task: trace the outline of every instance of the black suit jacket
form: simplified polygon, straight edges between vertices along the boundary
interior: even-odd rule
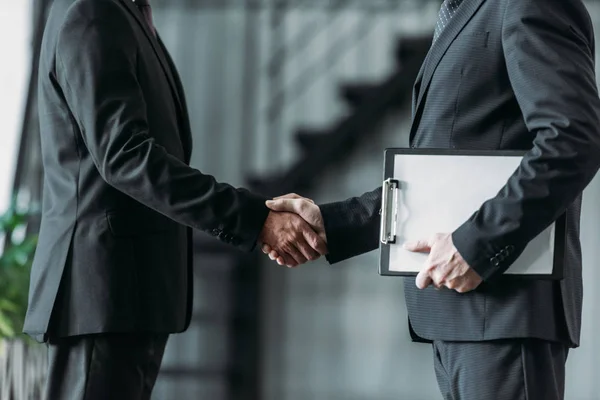
[[[449,290],[418,290],[413,279],[405,280],[406,301],[412,328],[422,338],[433,340],[486,340],[523,337],[557,340],[573,345],[579,344],[582,298],[581,255],[579,237],[579,222],[582,191],[594,176],[600,164],[600,105],[595,78],[593,29],[589,16],[581,0],[465,0],[431,49],[415,84],[410,142],[413,148],[516,149],[530,150],[504,187],[451,235],[456,247],[467,262],[485,280],[479,289],[465,295]],[[331,262],[337,262],[378,247],[381,188],[360,197],[321,206],[328,238]],[[530,241],[566,211],[568,217],[565,278],[561,282],[512,280],[502,275]]]
[[[39,72],[39,106],[43,162],[45,172],[42,223],[31,278],[29,306],[24,331],[42,340],[49,336],[65,336],[109,332],[180,332],[188,327],[192,305],[192,265],[191,228],[202,230],[246,251],[253,249],[268,211],[262,198],[240,189],[216,182],[214,178],[188,166],[192,149],[190,126],[181,83],[171,59],[159,39],[152,34],[132,0],[58,0],[50,13],[44,36]]]

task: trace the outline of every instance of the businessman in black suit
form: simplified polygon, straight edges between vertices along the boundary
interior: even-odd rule
[[[588,14],[581,0],[447,0],[443,3],[431,48],[415,84],[410,145],[416,148],[497,149],[528,150],[521,164],[502,188],[454,232],[437,234],[406,246],[411,250],[429,252],[429,257],[417,279],[405,279],[405,296],[414,338],[433,342],[436,376],[445,399],[492,400],[555,400],[564,398],[565,364],[569,348],[578,347],[580,338],[582,295],[581,251],[579,237],[581,193],[600,167],[600,106],[595,77],[593,28]],[[318,206],[308,200],[293,196],[270,203],[273,210],[295,211],[326,235],[329,250],[328,261],[335,263],[377,248],[380,220],[381,188],[342,202]],[[567,231],[564,280],[560,281],[513,281],[502,275],[532,239],[566,211]],[[272,259],[277,259],[277,252],[263,246]]]
[[[293,266],[326,253],[325,243],[300,216],[289,213],[272,213],[265,205],[266,198],[216,182],[214,178],[188,166],[192,150],[192,138],[184,95],[176,69],[153,26],[149,0],[56,0],[47,22],[39,67],[39,102],[43,163],[45,171],[42,223],[31,278],[29,305],[24,331],[49,345],[50,372],[46,391],[47,400],[149,399],[169,334],[186,330],[192,310],[192,259],[191,228],[199,229],[243,250],[252,251],[257,241],[278,247]]]

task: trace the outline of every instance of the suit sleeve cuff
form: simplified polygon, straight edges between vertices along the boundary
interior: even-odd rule
[[[379,230],[378,218],[360,222],[352,218],[352,213],[349,209],[347,202],[337,202],[321,205],[319,206],[323,218],[329,253],[326,257],[327,261],[331,264],[335,264],[348,259],[365,253],[378,248]]]
[[[244,251],[249,252],[253,251],[256,247],[258,240],[266,219],[270,211],[266,204],[268,198],[256,195],[248,192],[244,206],[240,211],[240,222],[238,235],[233,236],[230,243]]]
[[[490,244],[477,239],[482,236],[469,220],[462,225],[452,233],[452,241],[459,253],[472,269],[485,281],[487,281],[502,273],[506,266],[496,255],[497,253]]]
[[[326,255],[326,259],[331,265],[342,261],[346,259],[344,245],[345,240],[344,229],[338,222],[336,225],[336,221],[340,222],[340,214],[342,210],[340,202],[324,204],[319,206],[324,223],[325,233],[327,238],[328,254]]]

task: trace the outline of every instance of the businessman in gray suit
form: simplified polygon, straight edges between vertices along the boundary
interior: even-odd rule
[[[39,66],[39,103],[43,164],[45,173],[41,229],[32,272],[25,332],[49,345],[49,375],[46,393],[47,400],[141,400],[150,398],[169,334],[183,331],[189,326],[192,309],[192,227],[244,251],[251,251],[259,241],[277,247],[292,266],[326,253],[325,244],[303,219],[294,214],[271,212],[265,205],[266,198],[223,184],[189,166],[192,149],[192,135],[182,85],[174,65],[153,25],[149,0],[56,0],[46,25]]]
[[[413,148],[501,150],[528,150],[521,164],[494,198],[490,199],[454,232],[438,233],[406,246],[412,251],[429,252],[429,257],[417,279],[405,279],[405,296],[413,338],[433,343],[435,372],[445,400],[556,400],[564,398],[565,363],[569,349],[580,345],[582,282],[579,224],[582,192],[600,167],[600,106],[595,77],[593,28],[588,14],[581,0],[446,0],[442,5],[431,48],[415,83],[410,144]],[[335,263],[377,248],[380,220],[381,188],[358,197],[320,206],[294,195],[270,203],[271,209],[297,212],[327,237],[330,263]],[[564,279],[560,281],[514,281],[502,275],[533,238],[566,212],[567,230]],[[263,250],[276,260],[278,253],[264,245]]]

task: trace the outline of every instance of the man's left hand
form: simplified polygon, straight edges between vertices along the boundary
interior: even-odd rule
[[[404,243],[404,248],[413,252],[424,252],[429,254],[424,266],[416,278],[416,284],[419,289],[424,289],[432,284],[439,288],[443,286],[461,293],[465,293],[475,289],[481,284],[482,279],[467,263],[458,252],[453,243],[451,234],[443,233],[433,235],[430,239]]]

